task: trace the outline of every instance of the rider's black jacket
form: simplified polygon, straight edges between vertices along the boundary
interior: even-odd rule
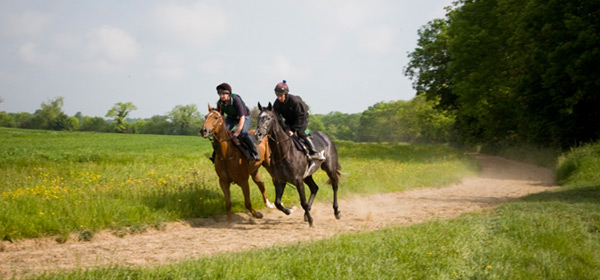
[[[304,132],[307,127],[309,117],[308,108],[307,106],[299,96],[293,95],[288,93],[284,102],[280,102],[276,99],[273,106],[275,113],[284,118],[284,122],[279,118],[280,122],[285,129],[290,130],[294,132]]]

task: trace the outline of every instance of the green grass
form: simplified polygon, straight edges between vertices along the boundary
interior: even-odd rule
[[[64,132],[0,128],[0,221],[0,239],[7,240],[45,236],[57,236],[59,241],[65,241],[71,233],[79,233],[81,239],[89,239],[97,230],[110,229],[118,233],[139,231],[149,227],[160,227],[166,222],[198,217],[209,217],[224,214],[224,201],[213,166],[208,159],[212,149],[209,141],[200,137],[180,136],[133,135],[81,132]],[[426,186],[440,186],[459,181],[462,177],[473,175],[477,167],[475,161],[452,148],[433,146],[413,146],[398,144],[363,144],[341,141],[338,146],[344,176],[339,190],[341,198],[357,193],[391,192]],[[332,201],[332,190],[325,183],[327,179],[324,171],[318,171],[314,177],[320,188],[317,200]],[[232,189],[233,212],[246,212],[240,188],[233,184]],[[297,205],[299,200],[295,189],[289,186],[282,201],[287,205]],[[264,208],[259,190],[251,183],[252,205],[258,209]],[[267,184],[268,196],[274,201],[274,190],[268,174],[263,168],[260,173]]]
[[[600,279],[600,180],[597,173],[600,147],[599,143],[575,149],[559,160],[558,174],[563,186],[558,190],[531,195],[516,201],[504,204],[497,209],[475,214],[466,214],[451,220],[440,220],[406,227],[388,228],[369,233],[340,235],[330,239],[231,254],[222,254],[214,257],[191,260],[173,264],[144,268],[115,267],[90,269],[68,273],[43,275],[38,279]]]
[[[150,226],[159,226],[165,221],[222,213],[222,194],[215,184],[216,176],[206,156],[210,145],[207,140],[196,137],[186,137],[43,131],[8,129],[0,129],[0,205],[4,211],[0,211],[0,237],[7,240],[45,235],[59,235],[61,239],[73,232],[83,231],[87,232],[102,229],[120,229],[127,227],[138,229]]]
[[[550,169],[554,169],[557,167],[560,150],[555,148],[547,147],[542,147],[523,144],[519,144],[517,145],[509,146],[500,148],[484,147],[480,152],[488,154],[492,154],[526,163],[532,164]]]

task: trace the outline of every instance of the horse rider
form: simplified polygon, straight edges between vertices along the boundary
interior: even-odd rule
[[[248,131],[251,123],[250,111],[240,96],[232,92],[232,89],[230,85],[226,83],[221,83],[216,88],[219,98],[217,105],[217,109],[225,115],[226,115],[225,122],[227,130],[232,130],[237,124],[237,128],[234,132],[233,135],[246,143],[250,150],[250,159],[256,161],[260,160],[255,146]]]
[[[285,80],[284,80],[276,85],[274,90],[277,97],[273,106],[274,111],[279,117],[279,121],[288,134],[291,136],[295,133],[298,137],[306,146],[309,151],[309,157],[314,160],[325,160],[324,156],[316,151],[312,140],[307,136],[306,132],[309,116],[308,107],[299,96],[295,95],[289,94],[289,88]]]

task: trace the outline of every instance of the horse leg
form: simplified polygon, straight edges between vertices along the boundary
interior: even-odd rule
[[[260,219],[264,216],[260,213],[255,211],[252,207],[250,196],[249,185],[247,181],[247,180],[241,182],[240,186],[242,190],[244,198],[245,203],[245,207],[249,210],[252,216],[256,218]]]
[[[273,180],[273,183],[275,187],[276,192],[276,196],[275,203],[276,208],[283,212],[287,215],[289,215],[294,211],[292,210],[284,207],[282,203],[281,204],[282,195],[283,195],[286,184],[285,182],[281,182],[279,181]]]
[[[341,219],[341,211],[339,211],[338,206],[337,194],[338,188],[339,176],[338,174],[339,170],[335,167],[338,166],[337,162],[337,158],[331,158],[321,166],[324,171],[325,171],[329,178],[329,183],[331,183],[333,192],[333,204],[334,214],[337,220]]]
[[[230,190],[230,184],[228,181],[220,179],[219,181],[222,191],[224,195],[226,212],[227,214],[227,222],[230,223],[232,222],[231,211],[232,203],[231,205]]]
[[[258,171],[258,170],[251,174],[252,179],[254,182],[258,187],[262,194],[263,198],[263,202],[264,202],[266,207],[270,208],[274,208],[274,204],[271,203],[268,199],[268,198],[265,187],[264,182],[260,177]]]
[[[302,208],[305,210],[305,216],[304,214],[305,221],[308,221],[310,227],[314,226],[313,225],[313,219],[311,215],[310,214],[310,207],[307,202],[306,199],[304,186],[304,182],[301,180],[297,180],[296,184],[294,184],[297,188],[297,190],[299,195]]]
[[[308,202],[308,207],[310,211],[312,208],[313,201],[317,193],[319,188],[318,186],[312,177],[312,175],[305,178],[304,181],[309,187],[311,194],[310,194]]]
[[[341,211],[338,210],[338,203],[337,198],[338,184],[336,183],[332,183],[333,195],[333,204],[334,214],[337,220],[341,219]]]

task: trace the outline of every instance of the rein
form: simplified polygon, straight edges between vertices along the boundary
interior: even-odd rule
[[[288,157],[288,153],[286,153],[281,144],[282,144],[291,140],[291,136],[284,132],[282,128],[277,121],[276,119],[275,122],[275,126],[272,131],[273,133],[265,135],[269,138],[269,141],[274,141],[272,142],[276,145],[276,149],[282,156],[282,157],[276,160],[272,155],[271,158],[272,162],[282,161]],[[283,135],[284,135],[286,139],[279,141],[276,137],[277,132],[276,130],[282,131],[279,133]]]
[[[219,143],[233,140],[234,138],[230,132],[229,135],[230,133],[230,137],[223,139],[213,139],[215,138],[214,135],[211,137],[208,138],[214,143],[215,141],[219,142]]]
[[[268,138],[273,140],[276,145],[278,145],[282,143],[284,143],[291,140],[291,138],[289,135],[288,138],[282,141],[278,141],[273,137],[271,135],[267,135]]]

